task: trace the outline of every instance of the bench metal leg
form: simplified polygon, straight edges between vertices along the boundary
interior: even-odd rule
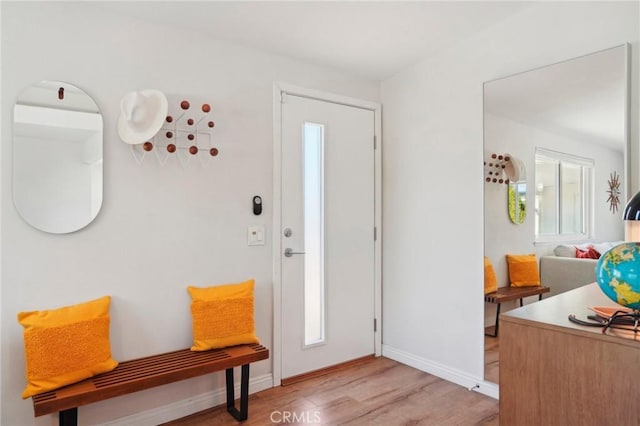
[[[59,412],[59,426],[77,426],[78,410],[77,408],[73,408]]]
[[[494,334],[486,333],[485,331],[485,336],[492,337],[497,337],[498,333],[499,319],[501,304],[499,303],[497,303],[496,313],[496,317],[494,329]]]
[[[240,411],[235,407],[234,386],[234,375],[233,368],[226,369],[227,411],[238,421],[245,421],[248,417],[249,373],[249,363],[241,366],[241,384],[240,407]]]
[[[523,307],[523,298],[518,299],[520,300],[520,307]],[[543,297],[542,292],[540,295],[539,293],[539,297],[538,300],[541,301],[542,299],[542,295]]]

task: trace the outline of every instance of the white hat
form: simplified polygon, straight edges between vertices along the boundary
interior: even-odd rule
[[[120,107],[121,111],[117,123],[118,133],[123,142],[130,144],[137,144],[145,142],[151,139],[161,128],[166,118],[168,109],[168,102],[166,97],[162,92],[152,89],[145,89],[147,90],[136,91],[128,93],[122,98]]]
[[[514,182],[522,181],[526,179],[526,173],[524,165],[522,161],[514,157],[509,154],[505,154],[505,157],[507,157],[510,159],[506,161],[504,171],[506,175],[510,182]]]

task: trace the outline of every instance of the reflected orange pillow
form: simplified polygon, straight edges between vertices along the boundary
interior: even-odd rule
[[[508,268],[510,285],[512,287],[540,286],[540,281],[537,258],[535,254],[520,255],[508,254],[506,256]]]
[[[493,267],[491,262],[489,258],[485,256],[484,259],[484,293],[485,295],[493,292],[497,290],[497,278]]]

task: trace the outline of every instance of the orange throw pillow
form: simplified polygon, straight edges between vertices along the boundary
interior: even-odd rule
[[[255,333],[254,312],[254,280],[250,279],[242,283],[236,284],[229,284],[204,288],[188,287],[188,291],[192,298],[191,307],[194,343],[190,350],[195,351],[201,351],[243,344],[260,343]]]
[[[497,290],[497,278],[493,267],[491,262],[488,257],[484,256],[484,293],[485,295],[493,292]]]
[[[506,254],[510,284],[513,287],[540,286],[540,281],[537,258],[535,254],[520,255]]]
[[[111,300],[109,295],[98,299],[75,305],[50,310],[23,312],[18,313],[18,321],[23,327],[27,385],[21,397],[25,398],[59,388],[114,369],[119,364],[111,356],[109,333],[110,325],[109,309]]]

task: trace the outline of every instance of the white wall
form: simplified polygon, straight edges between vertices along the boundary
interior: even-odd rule
[[[51,416],[34,419],[31,402],[19,399],[25,383],[21,328],[15,319],[18,311],[52,308],[110,294],[112,298],[112,348],[115,359],[124,360],[190,346],[191,331],[187,285],[203,286],[256,278],[256,332],[267,347],[272,343],[272,97],[274,80],[378,102],[379,84],[284,58],[204,38],[198,34],[165,28],[109,13],[86,3],[2,3],[2,228],[2,292],[1,297],[2,425],[51,424]],[[65,235],[48,235],[29,226],[18,216],[11,199],[12,157],[11,109],[20,90],[42,79],[66,81],[84,89],[100,106],[104,119],[104,200],[101,212],[93,223],[79,232]],[[154,88],[191,99],[207,99],[211,104],[220,154],[207,169],[194,162],[183,169],[175,159],[162,168],[155,160],[138,165],[115,131],[120,99],[127,91]],[[81,424],[100,423],[199,395],[223,385],[222,375],[203,377],[80,408]],[[266,246],[247,247],[247,225],[264,224],[267,229]],[[265,208],[261,217],[252,216],[251,199],[256,194],[262,195]],[[270,360],[252,366],[252,377],[268,376],[272,370]]]
[[[638,3],[588,2],[542,2],[458,45],[426,59],[382,83],[383,119],[383,224],[384,228],[383,293],[383,353],[445,376],[464,385],[483,378],[483,164],[482,83],[490,80],[628,42],[632,42],[634,99],[631,113],[634,144],[638,142]],[[637,147],[632,154],[637,166],[638,152]],[[638,189],[636,171],[632,189]]]
[[[535,148],[543,148],[594,160],[594,232],[590,241],[618,241],[624,239],[624,231],[621,206],[616,214],[611,213],[607,199],[608,180],[611,172],[616,171],[619,176],[624,176],[624,154],[596,144],[570,138],[531,127],[518,122],[491,114],[485,114],[484,145],[484,155],[486,159],[491,152],[502,153],[507,152],[523,162],[525,166],[527,186],[527,215],[523,224],[515,225],[509,219],[507,207],[507,184],[484,183],[485,255],[491,259],[495,269],[499,286],[508,286],[508,278],[505,254],[510,253],[518,254],[535,253],[539,256],[550,254],[557,243],[534,244],[535,236],[534,202],[535,196]]]

